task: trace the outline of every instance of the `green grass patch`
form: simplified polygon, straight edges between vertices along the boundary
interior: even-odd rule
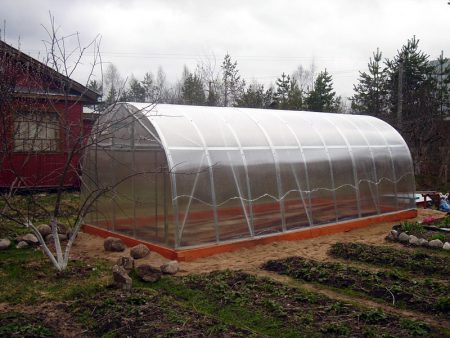
[[[5,251],[0,251],[0,301],[15,304],[32,304],[37,301],[56,300],[66,300],[81,297],[87,297],[107,283],[109,278],[110,264],[104,261],[99,260],[92,264],[84,261],[76,260],[69,262],[69,266],[65,272],[59,273],[53,268],[48,259],[42,252],[31,248],[21,249],[11,248]]]
[[[52,329],[42,324],[42,319],[33,317],[33,316],[17,312],[7,312],[5,313],[0,313],[0,337],[55,337],[57,336]]]

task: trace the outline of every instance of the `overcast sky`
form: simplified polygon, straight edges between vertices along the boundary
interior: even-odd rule
[[[450,7],[445,0],[287,0],[127,0],[70,0],[0,0],[0,17],[3,37],[3,21],[6,21],[6,41],[17,47],[19,35],[21,50],[35,57],[45,51],[42,40],[47,37],[42,25],[49,26],[49,10],[64,34],[79,32],[82,40],[87,43],[99,33],[102,37],[101,47],[103,62],[115,63],[123,77],[133,74],[140,80],[148,70],[156,74],[158,66],[162,66],[171,82],[180,77],[184,64],[193,71],[198,60],[215,57],[219,65],[227,51],[237,61],[242,76],[249,81],[253,79],[267,84],[276,80],[282,72],[291,73],[301,64],[308,68],[313,61],[319,71],[326,67],[332,75],[337,93],[344,96],[351,96],[359,71],[366,69],[369,58],[378,46],[388,59],[413,35],[420,39],[420,48],[435,59],[442,49],[450,57]],[[81,82],[85,75],[82,70],[74,77]]]

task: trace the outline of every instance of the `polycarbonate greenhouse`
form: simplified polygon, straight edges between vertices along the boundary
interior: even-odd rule
[[[385,122],[370,116],[292,111],[214,107],[132,103],[120,103],[102,115],[92,136],[96,140],[86,153],[83,168],[83,195],[106,187],[110,191],[99,198],[86,218],[85,223],[134,238],[173,249],[181,249],[248,239],[328,225],[355,219],[415,209],[413,168],[409,149],[397,131]]]

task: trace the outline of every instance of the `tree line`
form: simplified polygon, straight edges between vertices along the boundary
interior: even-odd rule
[[[106,106],[118,101],[164,103],[234,107],[265,108],[293,110],[306,110],[324,112],[344,112],[346,107],[340,96],[337,96],[333,86],[333,79],[326,69],[316,74],[313,63],[308,70],[301,65],[291,76],[283,72],[276,82],[266,87],[254,80],[249,83],[241,77],[237,61],[233,61],[230,55],[226,54],[217,71],[211,62],[199,62],[193,72],[185,65],[180,79],[172,86],[167,80],[164,70],[160,67],[155,75],[151,72],[147,72],[141,81],[132,76],[128,79],[124,80],[114,64],[109,64],[103,77],[103,86],[95,80],[89,82],[89,88],[103,93]]]

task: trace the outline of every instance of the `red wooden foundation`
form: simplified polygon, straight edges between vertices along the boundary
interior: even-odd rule
[[[238,241],[228,242],[186,249],[175,250],[118,233],[113,232],[88,224],[84,224],[82,228],[84,232],[102,237],[106,237],[110,236],[122,239],[127,246],[134,246],[138,244],[144,244],[151,250],[157,252],[168,259],[182,261],[191,261],[200,258],[240,249],[253,247],[257,245],[270,243],[278,241],[289,241],[305,239],[342,232],[365,227],[376,223],[391,222],[417,217],[417,210],[406,210],[404,211],[394,212],[387,214],[372,216],[343,222],[335,223],[274,234],[268,235],[263,237],[243,239]]]

